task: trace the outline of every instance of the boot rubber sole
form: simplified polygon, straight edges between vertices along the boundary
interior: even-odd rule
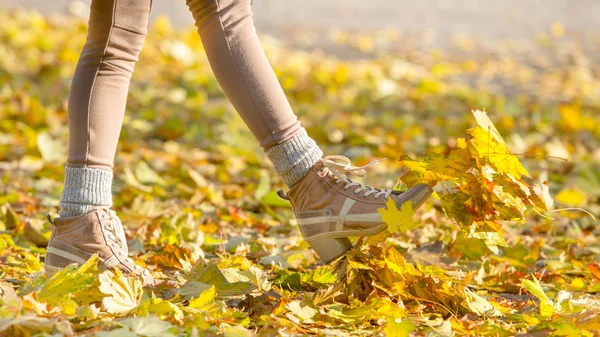
[[[373,236],[382,232],[388,228],[387,224],[383,223],[368,230],[353,230],[334,232],[322,233],[305,239],[322,261],[327,264],[346,254],[348,250],[352,249],[352,244],[348,237],[360,237]]]
[[[46,277],[48,279],[52,277],[58,272],[62,270],[64,268],[56,267],[44,264],[44,268]]]
[[[364,237],[373,236],[385,231],[388,227],[387,223],[382,223],[372,228],[364,230],[359,230],[337,231],[318,234],[304,239],[320,258],[323,262],[327,264],[346,254],[352,247],[349,237]],[[424,185],[413,189],[413,193],[422,194],[418,196],[407,194],[407,197],[416,201],[413,207],[416,211],[422,205],[433,192],[429,187]],[[422,193],[423,189],[427,193]]]

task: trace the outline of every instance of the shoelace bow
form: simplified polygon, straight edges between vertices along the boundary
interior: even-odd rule
[[[359,194],[364,191],[363,196],[368,198],[372,193],[376,199],[383,195],[387,199],[392,193],[392,189],[376,189],[372,187],[366,186],[357,182],[354,182],[347,178],[346,174],[353,174],[360,177],[364,177],[366,174],[366,169],[376,165],[386,159],[381,159],[360,167],[352,166],[349,158],[338,155],[334,155],[330,156],[327,156],[323,158],[324,167],[320,170],[322,174],[327,174],[328,177],[334,177],[336,180],[336,184],[343,182],[345,183],[344,189],[347,190],[355,186],[354,193]]]
[[[138,265],[134,263],[132,259],[128,257],[128,248],[123,226],[115,211],[108,209],[103,209],[102,217],[109,219],[108,224],[104,223],[103,225],[105,230],[109,231],[107,234],[107,239],[109,240],[112,247],[117,248],[117,253],[123,258],[125,258],[125,264],[126,262],[129,266],[133,265],[134,272],[143,274],[145,277],[149,272],[145,269]]]

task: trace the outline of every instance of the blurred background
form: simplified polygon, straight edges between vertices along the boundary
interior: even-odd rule
[[[598,31],[600,24],[600,2],[593,0],[514,0],[492,1],[468,0],[440,0],[418,1],[384,0],[367,1],[359,0],[255,0],[253,4],[256,25],[260,33],[269,35],[305,46],[316,46],[332,52],[349,51],[334,45],[324,32],[340,29],[348,32],[375,33],[393,29],[397,35],[412,36],[412,48],[447,48],[464,37],[474,38],[485,44],[505,40],[529,40],[550,29],[563,29],[571,36],[583,42]],[[84,15],[91,0],[86,1],[58,0],[51,1],[33,0],[0,0],[0,7],[11,8],[22,7],[35,9],[45,13],[66,13],[70,11]],[[152,17],[167,15],[176,27],[182,28],[194,24],[184,0],[155,0],[153,4]],[[289,36],[295,37],[290,41]]]
[[[398,179],[405,171],[397,159],[407,156],[419,161],[450,154],[476,123],[470,111],[485,109],[510,148],[530,174],[526,183],[547,184],[557,208],[581,208],[600,216],[600,0],[254,0],[255,19],[261,43],[295,112],[326,155],[345,155],[359,166],[384,157],[387,161],[369,169],[366,184],[383,188],[402,187]],[[155,268],[187,267],[204,253],[211,261],[226,251],[247,267],[250,260],[287,279],[271,262],[294,270],[294,279],[314,274],[295,274],[295,270],[314,271],[317,261],[298,231],[289,203],[275,193],[284,187],[252,135],[224,95],[214,77],[184,0],[154,0],[153,22],[132,78],[114,170],[114,207],[125,224],[131,252]],[[75,67],[86,36],[89,2],[57,0],[0,0],[0,274],[28,287],[27,276],[42,269],[39,261],[51,232],[46,212],[56,215],[62,190],[68,138],[67,100]],[[433,196],[415,216],[420,226],[405,237],[390,238],[403,254],[412,251],[412,260],[441,265],[458,262],[462,269],[451,278],[484,285],[473,289],[521,295],[520,279],[534,273],[546,284],[552,276],[552,293],[588,289],[591,298],[600,291],[597,259],[600,254],[600,227],[594,218],[579,210],[542,214],[529,211],[523,224],[508,223],[502,228],[511,247],[497,254],[486,248],[493,232],[467,238],[442,210],[440,199]],[[504,301],[491,307],[504,307],[509,315],[493,322],[470,324],[471,315],[457,316],[445,306],[417,304],[431,316],[413,316],[421,324],[454,319],[452,326],[496,329],[496,323],[508,325],[506,334],[497,330],[466,335],[513,335],[525,332],[523,324],[583,333],[582,328],[562,329],[580,322],[597,331],[597,315],[580,320],[564,314],[532,316],[537,306],[528,296],[518,307],[526,314],[518,318]],[[362,316],[372,323],[381,321],[353,309],[375,310],[370,304],[341,310],[336,318]],[[596,314],[600,306],[573,296],[573,300]],[[494,203],[510,205],[514,198],[496,197]],[[488,309],[474,298],[478,311],[488,317]],[[556,294],[555,307],[571,305]],[[256,306],[280,313],[279,309],[257,302]],[[434,163],[445,169],[450,165],[442,158]],[[318,328],[336,326],[331,319]],[[235,299],[235,306],[252,308],[244,303]],[[342,319],[347,329],[359,327]],[[247,322],[245,313],[234,320]],[[444,334],[432,326],[432,335]],[[87,322],[76,328],[91,329]]]
[[[537,183],[549,179],[552,194],[573,190],[579,197],[571,206],[599,205],[600,183],[600,2],[595,0],[510,0],[496,1],[458,0],[407,1],[389,0],[254,0],[255,20],[262,44],[294,109],[309,132],[329,154],[349,155],[358,165],[383,156],[392,159],[376,168],[367,182],[392,188],[403,170],[395,160],[407,154],[419,159],[427,150],[447,154],[474,124],[470,110],[487,110],[514,153],[518,153]],[[131,198],[117,198],[117,207],[131,207],[132,198],[140,194],[153,201],[187,200],[198,191],[182,188],[190,185],[202,188],[207,204],[222,206],[232,202],[241,207],[275,204],[274,190],[282,185],[265,162],[264,155],[221,91],[211,71],[184,0],[154,0],[151,29],[132,80],[115,169],[117,176],[115,191]],[[0,0],[0,172],[8,186],[0,202],[20,200],[34,212],[45,207],[55,207],[60,195],[67,140],[67,99],[74,68],[86,35],[90,1]],[[24,191],[34,191],[34,198],[23,201]]]

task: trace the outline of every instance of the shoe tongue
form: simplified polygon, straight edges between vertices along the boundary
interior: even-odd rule
[[[326,178],[329,178],[337,180],[339,179],[348,183],[352,183],[352,182],[347,176],[342,174],[342,175],[338,177],[334,175],[332,171],[328,168],[324,166],[323,167],[321,170],[325,173],[323,174],[322,172],[320,175]]]
[[[313,166],[313,170],[317,171],[317,172],[321,170],[324,166],[323,160],[321,159],[319,159]]]
[[[331,176],[332,178],[333,176],[333,175],[330,169],[324,165],[323,161],[321,160],[318,161],[318,162],[314,164],[313,169],[319,176],[326,178]]]

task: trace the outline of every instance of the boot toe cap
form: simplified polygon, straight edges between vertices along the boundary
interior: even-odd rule
[[[419,184],[406,191],[397,196],[396,204],[399,209],[405,202],[412,201],[412,206],[414,210],[418,209],[431,195],[434,191],[426,184]]]

